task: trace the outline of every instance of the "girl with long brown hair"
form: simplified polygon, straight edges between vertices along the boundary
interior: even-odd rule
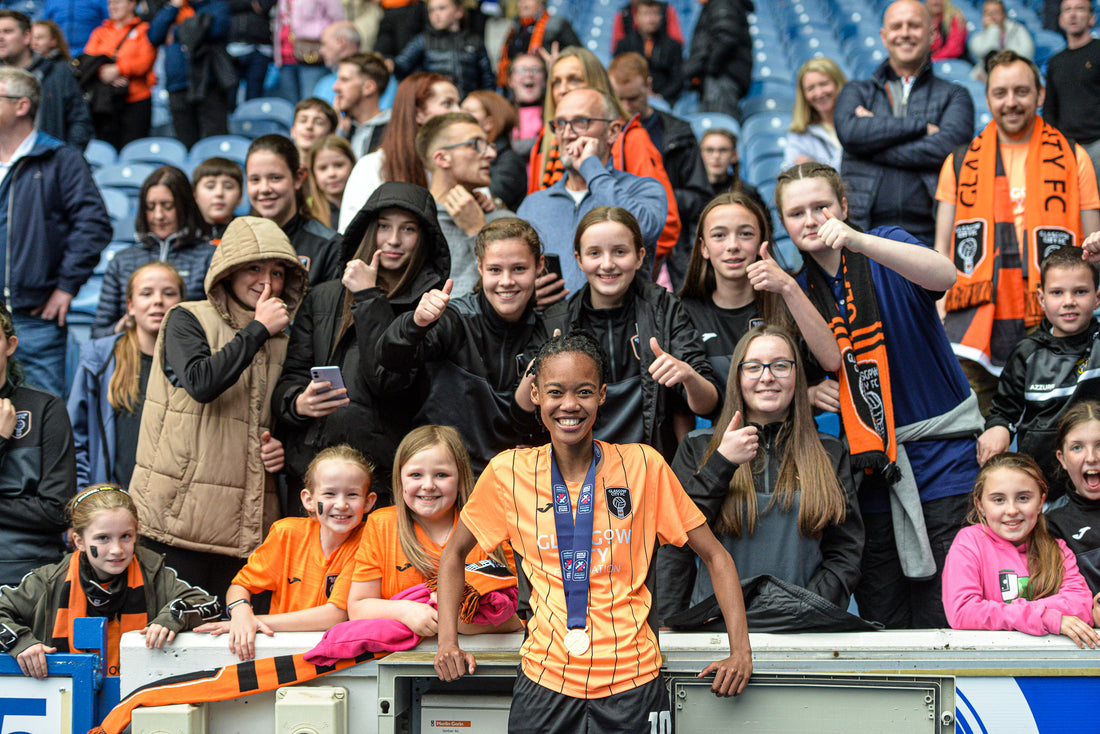
[[[845,445],[832,436],[818,433],[807,394],[802,360],[793,335],[776,326],[758,326],[747,333],[734,349],[724,405],[713,429],[694,432],[682,441],[671,468],[703,513],[744,577],[767,573],[805,588],[845,609],[858,582],[864,537]],[[665,617],[707,598],[713,591],[712,581],[704,569],[696,573],[693,555],[678,549],[662,549],[658,566],[659,616]]]
[[[375,475],[383,505],[395,449],[402,436],[410,429],[418,404],[409,394],[414,380],[408,375],[382,376],[375,368],[375,345],[383,332],[398,315],[414,309],[423,294],[444,285],[450,270],[449,251],[437,222],[435,202],[427,190],[409,183],[385,183],[373,194],[346,233],[345,244],[355,247],[341,279],[330,281],[310,290],[292,327],[287,359],[274,391],[273,409],[279,419],[278,433],[285,438],[291,497],[300,489],[305,470],[316,453],[326,447],[346,442],[363,453],[376,467]],[[345,387],[334,387],[326,380],[313,380],[311,368],[326,365],[339,367]]]
[[[383,182],[404,182],[427,188],[428,184],[426,169],[416,152],[414,141],[421,125],[428,119],[437,115],[459,110],[460,96],[457,87],[445,76],[427,72],[417,72],[406,77],[397,88],[388,124],[379,149],[359,159],[348,180],[342,204],[338,230],[344,233],[367,200]]]
[[[774,244],[768,215],[750,196],[738,190],[721,194],[710,201],[701,213],[684,283],[679,293],[682,305],[700,334],[706,334],[703,345],[716,376],[724,382],[730,370],[730,356],[738,341],[754,326],[761,324],[775,325],[798,331],[822,369],[832,372],[840,368],[840,355],[834,337],[823,319],[793,278],[781,268],[769,251]]]
[[[1069,548],[1050,534],[1041,510],[1047,494],[1047,483],[1037,463],[1029,455],[1005,452],[991,459],[979,470],[967,519],[972,524],[958,533],[947,556],[943,576],[943,596],[945,612],[952,629],[1015,630],[1034,635],[1063,634],[1082,647],[1095,648],[1100,637],[1092,627],[1092,596]]]
[[[81,362],[70,393],[68,409],[75,437],[78,486],[109,481],[128,487],[135,459],[145,389],[151,369],[156,338],[167,311],[185,298],[185,285],[174,265],[155,260],[138,268],[130,275],[125,288],[127,324],[122,333],[94,340],[82,348]]]
[[[377,510],[368,517],[358,554],[347,606],[349,619],[389,618],[402,622],[418,635],[425,637],[436,635],[439,628],[434,605],[408,600],[391,599],[398,593],[437,576],[440,556],[452,534],[461,510],[473,490],[474,480],[469,458],[461,436],[450,426],[425,425],[413,430],[400,442],[394,460],[393,493],[396,505]],[[475,547],[466,557],[467,564],[491,559],[505,565],[514,566],[500,548],[490,555]],[[462,633],[513,631],[521,627],[514,615],[497,628],[462,624]]]

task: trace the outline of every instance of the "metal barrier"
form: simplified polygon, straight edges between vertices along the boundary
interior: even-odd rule
[[[86,734],[119,700],[119,678],[106,676],[106,656],[100,653],[106,648],[106,620],[101,618],[79,618],[74,620],[74,645],[77,649],[97,651],[81,653],[56,653],[47,656],[48,678],[38,680],[24,676],[16,660],[8,655],[0,655],[0,675],[9,676],[3,682],[0,694],[0,731],[10,731],[14,734],[31,734],[64,732],[66,723],[73,734]]]

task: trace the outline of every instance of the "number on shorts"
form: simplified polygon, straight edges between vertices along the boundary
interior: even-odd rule
[[[661,711],[659,712],[651,712],[649,715],[649,722],[651,726],[650,734],[672,734],[671,716],[669,711]]]

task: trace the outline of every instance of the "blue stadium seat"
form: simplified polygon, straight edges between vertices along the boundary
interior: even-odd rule
[[[89,143],[84,153],[86,159],[93,171],[97,170],[102,167],[116,163],[118,153],[112,145],[102,140],[96,139],[92,139]]]
[[[794,102],[793,98],[779,98],[772,96],[759,95],[743,98],[739,103],[739,110],[743,118],[763,113],[792,113]]]
[[[187,158],[187,147],[177,139],[165,137],[152,137],[135,140],[129,143],[119,152],[118,163],[148,163],[158,166],[165,165],[182,166]]]
[[[132,210],[129,196],[122,191],[112,188],[102,188],[101,194],[109,216],[112,220],[130,218]]]
[[[269,120],[229,119],[229,129],[231,134],[253,139],[268,134],[277,134],[289,136],[289,127],[275,120]]]
[[[707,130],[714,128],[728,130],[736,135],[740,136],[741,126],[737,120],[725,114],[712,112],[699,112],[686,116],[697,139],[701,139]]]
[[[222,157],[237,162],[243,169],[251,141],[247,137],[232,135],[207,137],[197,142],[190,151],[190,160],[192,164],[192,168],[208,158],[215,157]]]
[[[671,113],[672,109],[671,105],[664,99],[660,97],[649,97],[648,102],[649,106],[653,109]]]
[[[243,121],[248,120],[257,121],[261,120],[278,122],[288,129],[292,126],[294,115],[294,105],[288,101],[281,98],[271,97],[263,97],[246,101],[240,104],[231,115],[231,120]]]
[[[90,317],[94,317],[99,301],[103,276],[93,273],[81,288],[76,296],[72,299],[69,309],[69,319],[75,314],[84,315],[86,321],[90,324]],[[77,315],[77,321],[82,320]]]
[[[699,94],[695,91],[687,91],[682,94],[673,107],[673,112],[677,115],[685,118],[689,115],[698,111],[699,103]]]
[[[93,174],[95,181],[100,188],[115,188],[123,191],[128,195],[136,196],[145,179],[155,170],[156,166],[146,163],[134,163],[130,164],[116,163],[100,169]]]
[[[134,241],[121,241],[113,240],[101,253],[100,259],[92,273],[100,275],[105,273],[110,262],[117,253],[133,245]]]
[[[135,225],[133,216],[119,219],[112,219],[111,223],[113,229],[112,242],[125,242],[133,245],[136,241]]]
[[[758,135],[763,133],[780,134],[785,136],[791,122],[791,116],[787,114],[766,114],[764,115],[756,115],[746,119],[742,125],[742,138],[747,144]]]

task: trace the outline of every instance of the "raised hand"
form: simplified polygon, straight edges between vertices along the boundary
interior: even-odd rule
[[[453,279],[448,278],[442,289],[434,289],[426,293],[421,297],[413,316],[414,323],[421,328],[425,328],[436,322],[443,314],[450,299],[450,295],[453,288]]]
[[[766,291],[781,294],[788,292],[792,287],[797,288],[797,284],[793,277],[786,273],[772,257],[769,249],[770,243],[763,242],[760,249],[760,259],[748,265],[746,269],[746,274],[755,291]]]
[[[354,293],[376,287],[381,255],[381,250],[376,249],[369,264],[357,258],[350,260],[345,268],[342,283],[350,292]]]
[[[826,220],[818,229],[817,236],[825,245],[835,250],[846,248],[858,252],[861,235],[843,221],[837,218],[830,209],[824,208],[824,213]]]
[[[665,352],[660,346],[655,337],[651,337],[649,345],[656,358],[649,366],[649,373],[659,384],[665,387],[671,387],[681,383],[695,371],[686,363]]]
[[[257,301],[255,313],[256,320],[263,324],[271,337],[283,331],[290,323],[290,318],[288,306],[282,299],[271,297],[271,288],[269,283],[265,283],[264,288]]]
[[[717,451],[731,463],[739,465],[749,462],[756,456],[759,445],[758,429],[752,425],[741,427],[742,421],[741,411],[737,411],[734,415],[723,435]]]

